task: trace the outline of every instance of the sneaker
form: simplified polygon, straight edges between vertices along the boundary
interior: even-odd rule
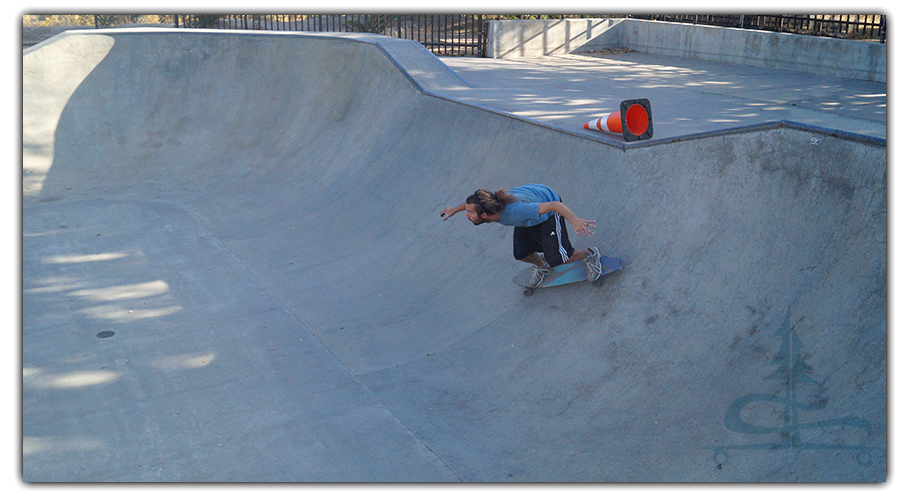
[[[542,266],[534,266],[533,273],[529,285],[531,287],[536,287],[540,286],[546,276],[548,276],[551,272],[551,268],[546,263]]]
[[[600,262],[600,252],[598,248],[594,247],[588,249],[590,255],[585,259],[589,281],[594,282],[600,278],[602,271],[602,266]]]

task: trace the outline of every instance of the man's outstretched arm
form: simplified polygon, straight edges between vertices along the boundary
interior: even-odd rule
[[[452,216],[461,211],[466,211],[466,203],[463,203],[455,207],[447,207],[442,210],[440,214],[444,221],[448,220]]]
[[[559,201],[553,201],[538,204],[539,213],[543,215],[552,212],[558,213],[566,219],[572,224],[574,231],[578,234],[586,236],[590,236],[594,233],[588,228],[595,227],[595,220],[585,220],[578,217],[565,205]]]

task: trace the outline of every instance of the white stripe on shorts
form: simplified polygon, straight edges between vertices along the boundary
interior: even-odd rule
[[[569,260],[569,256],[563,244],[562,236],[561,223],[561,218],[559,213],[554,213],[555,217],[556,225],[556,231],[559,244],[559,248],[560,254],[562,258],[562,262],[564,263]]]

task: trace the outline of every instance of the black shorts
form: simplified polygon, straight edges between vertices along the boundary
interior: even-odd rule
[[[544,258],[551,267],[556,267],[569,259],[574,251],[568,237],[565,221],[558,213],[554,212],[547,221],[532,227],[514,227],[514,256],[518,261],[534,253],[542,253]]]

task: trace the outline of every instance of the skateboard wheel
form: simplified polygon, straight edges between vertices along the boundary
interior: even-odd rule
[[[597,280],[592,282],[593,286],[598,287],[602,286],[602,278],[598,278]]]
[[[533,289],[525,289],[523,292],[524,295],[527,296],[531,296],[533,293]]]

